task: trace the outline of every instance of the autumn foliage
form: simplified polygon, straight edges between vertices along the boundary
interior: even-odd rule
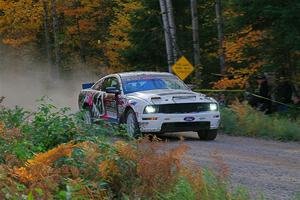
[[[27,53],[38,52],[35,59],[42,59],[66,69],[74,67],[73,63],[83,63],[102,74],[132,70],[152,70],[167,71],[167,63],[161,14],[159,1],[125,0],[61,0],[18,0],[14,1],[0,0],[0,34],[2,42],[7,45],[27,51],[21,51]],[[257,72],[274,72],[289,77],[299,85],[299,41],[299,34],[298,8],[293,1],[250,1],[252,2],[233,0],[222,2],[222,14],[224,19],[223,30],[224,39],[219,44],[216,26],[215,0],[198,1],[198,18],[201,31],[199,31],[201,61],[203,68],[202,80],[195,80],[196,85],[203,84],[202,87],[212,87],[218,89],[244,88],[249,78]],[[193,59],[193,43],[192,45],[190,1],[174,1],[173,6],[178,43],[177,54],[186,56],[191,62]],[[218,55],[225,53],[225,65],[221,71]],[[191,76],[186,81],[193,81]],[[221,73],[222,77],[216,75]]]
[[[64,179],[67,179],[68,185],[78,188],[72,191],[72,196],[87,199],[103,199],[111,197],[111,195],[128,195],[133,198],[138,196],[149,197],[153,196],[155,191],[167,192],[176,182],[180,175],[184,175],[182,170],[185,169],[182,162],[183,156],[187,149],[184,145],[162,152],[163,142],[157,141],[151,142],[146,138],[131,144],[123,141],[117,141],[112,145],[105,143],[98,143],[88,142],[78,143],[70,142],[66,144],[61,144],[54,148],[46,152],[37,154],[31,159],[25,162],[23,166],[17,167],[6,165],[0,165],[1,181],[0,185],[13,192],[17,184],[24,184],[24,191],[21,193],[32,193],[35,197],[53,198],[61,186]],[[1,125],[1,137],[4,137],[4,132],[9,131],[2,122]],[[99,181],[108,186],[101,189],[97,187]],[[76,159],[75,151],[80,151],[82,156]],[[7,184],[3,185],[3,180],[11,182],[12,185]],[[191,180],[194,175],[189,174],[190,181]],[[70,160],[72,162],[62,161],[62,159]],[[86,186],[88,181],[90,186]],[[42,193],[38,193],[39,189]]]
[[[127,66],[124,66],[120,52],[125,50],[130,47],[130,43],[128,35],[132,29],[131,21],[130,20],[131,15],[133,15],[135,11],[142,8],[142,6],[140,2],[136,0],[131,1],[117,0],[116,3],[119,6],[114,11],[113,16],[114,14],[114,19],[111,23],[109,27],[109,33],[110,37],[102,46],[104,50],[106,57],[107,57],[111,67],[117,71],[123,70]]]
[[[245,88],[246,85],[249,78],[256,73],[260,69],[261,69],[266,62],[260,55],[250,55],[246,52],[250,50],[248,49],[254,50],[260,47],[260,43],[268,34],[264,31],[260,31],[254,30],[250,25],[240,32],[227,37],[224,44],[227,65],[227,72],[228,76],[226,76],[220,80],[214,83],[214,88],[219,89],[224,89]]]
[[[116,0],[99,0],[95,1],[83,0],[52,1],[48,0],[39,1],[27,0],[10,1],[0,0],[0,34],[3,43],[18,48],[22,48],[37,45],[47,46],[49,52],[53,60],[56,56],[53,50],[57,48],[60,58],[64,55],[73,56],[75,59],[95,65],[95,64],[107,67],[112,72],[125,67],[121,57],[120,52],[127,49],[130,45],[128,34],[131,30],[130,16],[138,9],[142,7],[140,1]],[[57,29],[53,28],[55,22]]]
[[[40,28],[42,24],[42,15],[43,11],[40,3],[36,3],[36,1],[28,0],[16,1],[12,1],[0,0],[0,11],[4,12],[0,18],[0,33],[3,38],[3,43],[10,45],[14,47],[18,47],[21,45],[29,43],[37,39],[37,33]]]

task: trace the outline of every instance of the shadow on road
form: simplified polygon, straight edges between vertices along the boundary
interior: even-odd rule
[[[160,134],[156,136],[164,141],[175,142],[177,142],[183,139],[185,141],[200,141],[196,132],[185,132],[183,133],[170,133]]]

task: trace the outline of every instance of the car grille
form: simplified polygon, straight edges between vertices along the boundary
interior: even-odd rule
[[[181,122],[163,123],[162,125],[161,132],[177,132],[188,131],[192,131],[209,130],[210,128],[210,122],[206,122],[205,121],[201,122]]]
[[[175,113],[193,113],[209,111],[210,109],[210,103],[186,103],[182,104],[169,104],[159,105],[159,111],[157,112],[162,113],[168,114]]]

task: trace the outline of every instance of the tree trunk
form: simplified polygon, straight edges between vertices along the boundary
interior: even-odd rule
[[[224,33],[223,24],[222,9],[221,0],[216,0],[215,8],[216,12],[217,26],[218,32],[219,48],[219,52],[220,68],[221,74],[225,74],[227,69],[226,70],[225,59],[224,45],[223,47],[224,41]]]
[[[55,67],[54,74],[55,76],[58,75],[59,69],[61,63],[60,48],[59,36],[58,20],[56,4],[56,0],[51,0],[51,10],[52,14],[53,28],[54,44],[55,60]]]
[[[86,63],[85,49],[84,46],[82,39],[82,36],[79,23],[79,20],[76,16],[76,21],[77,31],[79,39],[79,50],[80,52],[81,62]]]
[[[166,7],[168,18],[168,23],[171,39],[172,50],[173,56],[172,54],[173,60],[173,65],[177,60],[178,59],[177,52],[177,48],[176,31],[176,27],[174,18],[173,9],[172,0],[166,0]]]
[[[80,19],[77,15],[75,18],[77,33],[79,41],[79,51],[81,62],[85,63],[86,62],[85,49],[82,38],[82,35],[79,22]],[[73,8],[76,9],[80,6],[80,1],[76,0],[74,0],[73,3]]]
[[[192,24],[193,40],[194,58],[194,64],[196,71],[195,75],[197,80],[200,80],[201,76],[201,68],[200,53],[199,34],[199,26],[198,17],[197,4],[197,0],[191,0],[191,6]]]
[[[166,49],[168,64],[168,70],[171,74],[172,70],[172,66],[174,62],[174,60],[172,54],[172,44],[170,32],[169,27],[168,17],[167,13],[166,4],[165,0],[159,0],[160,3],[160,7],[162,15],[163,24],[164,32],[165,37]]]
[[[43,0],[44,16],[44,27],[45,43],[46,49],[47,59],[49,66],[51,63],[51,57],[50,46],[49,29],[49,20],[48,11],[49,13],[48,6],[48,2],[44,0]]]

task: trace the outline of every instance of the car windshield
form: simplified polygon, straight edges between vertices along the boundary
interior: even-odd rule
[[[173,76],[148,76],[144,75],[146,76],[135,76],[122,78],[123,89],[125,94],[142,91],[156,90],[159,89],[178,89],[189,90],[189,88],[180,80],[177,77]]]

